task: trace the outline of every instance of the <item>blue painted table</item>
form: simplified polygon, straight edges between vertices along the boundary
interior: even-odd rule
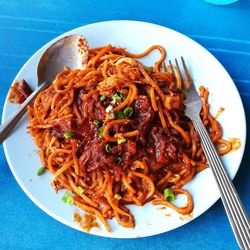
[[[0,113],[1,113],[7,92],[14,77],[26,60],[38,49],[53,38],[73,28],[98,21],[125,19],[126,20],[137,20],[155,23],[177,30],[197,41],[211,52],[224,66],[233,78],[242,98],[246,112],[248,125],[250,121],[248,113],[250,109],[250,72],[249,68],[250,54],[250,0],[241,0],[234,4],[226,6],[218,6],[210,5],[201,0],[176,1],[164,1],[150,0],[146,1],[132,0],[127,1],[103,0],[96,1],[80,0],[70,1],[46,0],[42,1],[14,0],[0,0]],[[153,237],[125,240],[103,238],[82,233],[67,227],[54,220],[34,205],[17,184],[10,171],[4,155],[2,145],[0,148],[0,249],[123,249],[237,249],[237,245],[232,232],[221,202],[219,201],[199,218],[178,229]],[[236,187],[249,213],[250,211],[250,167],[249,146],[247,142],[245,155],[239,171],[234,181]]]

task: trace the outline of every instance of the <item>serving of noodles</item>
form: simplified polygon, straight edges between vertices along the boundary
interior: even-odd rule
[[[37,96],[33,104],[29,108],[29,122],[28,129],[36,144],[40,149],[39,154],[43,167],[54,175],[51,184],[56,191],[63,189],[67,190],[63,198],[66,203],[74,204],[87,212],[97,215],[108,231],[112,231],[107,220],[114,218],[121,226],[131,228],[135,227],[135,220],[127,205],[142,206],[150,201],[154,205],[165,205],[184,215],[192,213],[193,207],[192,195],[182,186],[193,179],[197,173],[208,167],[206,161],[197,132],[191,122],[184,114],[185,107],[183,103],[185,97],[182,91],[190,86],[181,81],[178,75],[173,75],[164,64],[166,52],[162,46],[154,45],[141,54],[133,54],[124,49],[108,45],[103,47],[89,49],[89,56],[87,65],[85,69],[71,70],[67,68],[58,74],[52,84]],[[203,104],[201,114],[202,120],[209,132],[213,142],[218,146],[218,151],[221,155],[231,151],[231,143],[222,138],[222,129],[219,123],[209,112],[208,95],[208,90],[200,86],[200,94]],[[159,51],[159,60],[151,67],[144,66],[138,59],[146,56],[154,50]],[[186,195],[187,203],[182,207],[178,207],[171,202],[180,194]]]

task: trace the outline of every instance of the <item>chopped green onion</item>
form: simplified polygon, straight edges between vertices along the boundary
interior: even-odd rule
[[[64,133],[64,136],[66,139],[71,138],[73,137],[74,133],[70,131],[68,131]]]
[[[42,167],[38,169],[37,172],[37,176],[38,176],[42,175],[45,171],[46,169],[43,167]]]
[[[152,69],[150,67],[144,66],[143,65],[144,70],[149,74],[151,74],[152,73]]]
[[[112,105],[111,105],[107,106],[107,107],[105,111],[108,113],[113,109]]]
[[[123,160],[122,157],[116,157],[116,160],[118,164],[121,164]]]
[[[116,103],[116,99],[123,100],[125,100],[125,95],[124,94],[120,92],[121,93],[115,93],[111,98],[111,103],[114,104]]]
[[[120,93],[120,100],[125,100],[126,96],[122,93]]]
[[[103,134],[104,126],[100,127],[98,130],[100,139],[101,138],[103,138]]]
[[[121,138],[117,140],[118,145],[119,144],[121,144],[127,141],[126,140],[125,138]]]
[[[66,191],[62,197],[62,201],[67,204],[73,204],[74,202],[73,196],[71,192],[70,191]]]
[[[106,98],[106,96],[102,95],[100,98],[101,101],[104,101]]]
[[[79,194],[83,193],[84,191],[84,189],[80,186],[78,186],[76,190],[76,193]]]
[[[108,144],[105,145],[105,150],[107,153],[110,152],[111,148],[112,147]]]
[[[114,197],[116,200],[121,200],[121,198],[122,198],[120,194],[115,194]]]
[[[125,117],[122,111],[116,111],[114,112],[115,118],[116,119],[124,119]]]
[[[100,123],[100,121],[98,120],[94,120],[94,122],[93,123],[98,126]]]
[[[164,198],[168,200],[169,201],[174,201],[175,200],[175,196],[172,190],[170,189],[165,189],[164,192]]]
[[[110,103],[113,104],[117,103],[116,102],[116,99],[111,99]]]
[[[123,113],[125,116],[126,117],[131,117],[133,113],[133,109],[130,107],[126,107],[123,112]]]

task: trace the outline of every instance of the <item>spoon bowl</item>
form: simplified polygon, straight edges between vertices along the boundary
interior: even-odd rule
[[[65,66],[71,69],[84,69],[86,66],[88,58],[88,45],[86,40],[83,36],[76,34],[71,35],[62,38],[50,46],[44,53],[41,58],[39,62],[37,71],[38,81],[38,86],[43,82],[47,81],[52,82],[54,79],[57,73],[62,72]]]
[[[54,43],[45,51],[40,60],[38,66],[37,70],[37,74],[38,80],[37,87],[34,91],[20,106],[16,111],[5,123],[1,125],[0,130],[0,143],[2,143],[10,134],[13,129],[24,114],[25,114],[27,106],[33,102],[35,98],[40,92],[51,84],[56,76],[59,72],[63,71],[65,66],[72,70],[77,69],[83,69],[86,67],[88,58],[88,45],[86,40],[83,36],[76,34],[64,37],[58,40]]]

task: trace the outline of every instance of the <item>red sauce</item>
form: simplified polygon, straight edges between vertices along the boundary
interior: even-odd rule
[[[176,160],[182,149],[180,147],[182,139],[178,133],[171,132],[172,135],[168,135],[163,131],[162,126],[157,115],[152,108],[150,98],[142,91],[132,106],[133,110],[133,115],[129,118],[134,121],[130,124],[124,124],[116,125],[111,131],[111,135],[117,133],[121,133],[138,129],[140,133],[139,137],[127,138],[126,142],[119,144],[106,141],[100,138],[99,131],[100,125],[95,125],[94,121],[98,120],[101,121],[105,120],[105,112],[106,106],[105,101],[101,101],[99,95],[93,95],[88,101],[88,108],[89,116],[84,120],[69,119],[62,123],[55,123],[50,133],[54,133],[62,137],[65,132],[72,131],[79,140],[77,148],[76,154],[79,159],[79,164],[81,176],[87,179],[87,173],[95,171],[108,169],[113,173],[115,180],[119,181],[124,170],[136,160],[144,161],[148,164],[151,173],[156,171],[159,176],[164,175],[166,170],[158,171],[169,163],[169,168],[172,168],[171,160]],[[79,104],[78,109],[83,114],[85,104],[78,93],[75,101]],[[104,149],[108,142],[110,148],[109,153]],[[117,156],[122,161],[117,165]],[[183,123],[188,122],[183,115]]]

